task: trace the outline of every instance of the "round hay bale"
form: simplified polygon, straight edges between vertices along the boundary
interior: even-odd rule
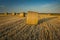
[[[4,14],[6,17],[7,13],[7,12],[5,12]]]
[[[12,16],[16,15],[14,14],[16,13],[12,12]]]
[[[21,17],[25,17],[25,13],[23,12],[21,12],[19,16]]]
[[[38,13],[37,12],[29,11],[28,10],[26,22],[28,24],[38,24]]]

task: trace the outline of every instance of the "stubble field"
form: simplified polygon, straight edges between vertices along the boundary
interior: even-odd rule
[[[60,16],[58,15],[51,15],[39,14],[39,21],[37,25],[30,25],[26,24],[26,17],[21,18],[18,16],[0,16],[0,40],[60,40]]]

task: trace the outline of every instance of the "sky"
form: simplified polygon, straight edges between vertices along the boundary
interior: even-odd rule
[[[22,12],[33,11],[43,13],[60,13],[60,0],[0,0],[0,12],[16,12],[17,13]]]

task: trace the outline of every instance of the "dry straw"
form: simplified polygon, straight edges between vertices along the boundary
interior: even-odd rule
[[[19,16],[22,17],[24,17],[25,13],[23,12],[21,12]]]
[[[26,18],[27,24],[38,24],[38,13],[37,12],[29,11],[28,10],[27,16],[27,20]]]
[[[12,12],[12,16],[16,15],[14,14],[16,13]]]
[[[5,12],[4,15],[7,15],[7,12]]]

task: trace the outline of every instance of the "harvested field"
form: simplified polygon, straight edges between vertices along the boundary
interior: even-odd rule
[[[41,14],[43,15],[39,14],[39,23],[36,25],[30,25],[26,24],[26,17],[22,18],[21,18],[18,16],[0,16],[0,40],[60,40],[60,16],[52,15],[47,15]]]

